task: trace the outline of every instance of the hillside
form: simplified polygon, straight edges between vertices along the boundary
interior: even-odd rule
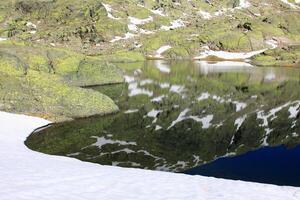
[[[88,0],[15,0],[11,1],[5,0],[0,4],[0,44],[1,66],[1,77],[7,78],[7,74],[13,75],[11,68],[16,69],[24,76],[30,79],[22,67],[18,67],[20,63],[31,71],[50,74],[48,80],[57,77],[62,78],[65,85],[70,86],[86,86],[122,82],[121,73],[112,63],[143,61],[147,59],[173,59],[242,60],[251,58],[252,63],[259,66],[299,66],[300,51],[300,2],[292,0],[267,0],[263,1],[253,0],[224,0],[218,1],[206,0],[108,0],[104,1]],[[35,110],[17,109],[8,102],[20,102],[17,98],[11,96],[8,100],[3,97],[1,109],[8,111],[35,113]],[[37,102],[45,108],[38,109],[38,113],[46,113],[50,110],[54,115],[58,113],[48,106],[48,103]],[[84,70],[78,78],[78,66],[84,66]],[[81,116],[75,113],[70,113],[68,118]],[[248,56],[232,52],[249,52]],[[96,74],[98,63],[103,66]],[[7,59],[12,62],[13,67],[7,64]],[[101,110],[90,114],[103,114]],[[50,101],[58,101],[53,98],[51,94]],[[91,104],[86,101],[81,104]],[[33,100],[28,100],[31,105]]]

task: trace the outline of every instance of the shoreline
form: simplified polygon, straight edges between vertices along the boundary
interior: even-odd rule
[[[0,198],[4,200],[25,199],[64,199],[68,198],[77,199],[93,199],[96,197],[100,199],[203,199],[229,199],[233,200],[248,199],[267,199],[277,200],[287,199],[296,200],[300,198],[300,188],[285,186],[281,186],[220,179],[205,177],[137,169],[106,166],[80,161],[76,159],[65,157],[48,155],[32,151],[25,146],[24,142],[29,135],[36,129],[52,122],[40,118],[8,113],[4,112],[0,112],[0,122],[1,126],[0,137],[0,154],[1,158],[0,165]]]

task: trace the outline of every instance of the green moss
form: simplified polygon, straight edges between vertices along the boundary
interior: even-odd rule
[[[134,51],[118,51],[111,55],[100,56],[101,59],[109,62],[116,63],[125,63],[140,62],[145,60],[145,56],[142,53]]]
[[[106,113],[116,112],[118,108],[111,99],[101,93],[90,90],[72,87],[64,84],[58,76],[52,75],[42,72],[38,72],[33,70],[29,70],[26,76],[15,76],[14,73],[7,72],[3,65],[0,65],[1,69],[0,74],[0,79],[1,87],[0,91],[1,101],[1,109],[6,111],[13,112],[24,113],[41,116],[53,120],[59,120],[82,117],[85,117],[98,114],[102,115]]]

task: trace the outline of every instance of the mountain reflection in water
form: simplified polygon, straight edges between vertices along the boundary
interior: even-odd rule
[[[73,157],[86,161],[102,164],[177,172],[184,171],[228,155],[239,155],[266,146],[275,146],[279,145],[294,146],[300,143],[300,122],[299,118],[300,96],[299,90],[300,70],[295,68],[263,68],[253,67],[246,63],[237,64],[230,62],[217,63],[197,62],[189,62],[149,61],[144,63],[124,64],[119,64],[126,72],[124,84],[94,87],[93,89],[101,92],[113,98],[120,109],[119,113],[102,117],[94,117],[55,124],[48,128],[31,135],[26,142],[29,148],[46,153]]]

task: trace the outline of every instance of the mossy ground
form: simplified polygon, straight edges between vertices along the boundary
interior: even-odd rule
[[[18,43],[9,41],[1,43],[0,54],[0,78],[1,90],[0,88],[1,104],[0,109],[7,111],[42,116],[55,121],[60,120],[91,116],[92,115],[101,115],[118,111],[118,108],[110,98],[92,90],[79,88],[75,86],[84,86],[108,84],[122,82],[123,78],[120,70],[115,66],[107,63],[97,58],[85,56],[80,54],[65,50],[37,46],[26,43]]]
[[[300,41],[300,12],[279,1],[266,0],[267,6],[255,0],[249,0],[251,6],[247,8],[238,8],[240,2],[236,0],[227,0],[215,1],[211,4],[196,0],[183,0],[179,1],[167,0],[154,1],[150,0],[106,0],[102,1],[90,0],[14,0],[0,2],[0,36],[10,40],[0,42],[1,73],[29,77],[32,72],[36,76],[53,78],[59,78],[59,83],[69,87],[74,86],[85,86],[118,83],[123,81],[120,70],[111,63],[122,63],[143,62],[149,54],[154,54],[157,49],[164,45],[170,45],[172,48],[162,54],[169,59],[190,59],[199,54],[203,46],[208,46],[214,50],[237,51],[249,51],[267,48],[265,41],[274,37],[281,38],[289,42],[280,44],[279,48],[268,51],[254,58],[253,63],[260,65],[279,65],[290,66],[299,65],[299,48],[294,48]],[[129,17],[145,19],[151,16],[154,20],[137,26],[139,30],[151,31],[152,35],[134,32],[127,26],[130,22]],[[181,20],[186,26],[172,30],[162,30],[161,26],[170,26],[174,20]],[[117,36],[124,37],[128,31],[136,35],[131,38],[112,43],[111,40]],[[206,19],[202,16],[200,11],[209,13],[211,19]],[[108,4],[112,10],[108,11],[104,4]],[[220,11],[224,12],[219,17],[215,14]],[[158,9],[163,13],[157,14]],[[18,70],[15,73],[12,68]]]
[[[299,20],[300,16],[299,10],[291,8],[280,1],[265,1],[270,6],[265,6],[261,1],[249,0],[251,6],[247,8],[237,8],[240,2],[236,0],[227,0],[215,1],[211,4],[201,1],[193,0],[189,1],[185,0],[178,1],[166,0],[155,1],[147,0],[128,0],[124,1],[114,0],[97,1],[93,0],[84,1],[80,0],[73,1],[69,0],[46,1],[36,0],[17,0],[3,3],[0,8],[0,36],[8,36],[17,40],[24,40],[39,44],[49,45],[53,43],[57,46],[70,48],[88,55],[100,55],[115,62],[127,62],[140,61],[163,45],[170,45],[174,47],[164,54],[164,57],[174,59],[189,59],[198,54],[202,46],[207,46],[215,50],[238,51],[250,51],[268,47],[264,41],[273,37],[284,37],[294,43],[300,43],[300,24]],[[116,36],[122,37],[128,32],[129,16],[144,19],[152,16],[154,21],[137,26],[154,33],[152,34],[138,34],[133,38],[112,43],[108,42]],[[166,31],[160,29],[163,25],[168,26],[173,21],[179,19],[185,22],[185,27],[174,30]],[[110,5],[112,9],[111,13],[116,19],[111,19],[102,3]],[[210,19],[204,19],[198,11],[204,11],[211,15]],[[153,10],[162,10],[163,16],[153,13]],[[36,29],[27,25],[28,21],[35,24]],[[221,9],[224,13],[217,17],[215,12],[220,12]],[[135,48],[136,43],[142,44],[141,48]],[[281,64],[280,60],[277,64]]]

